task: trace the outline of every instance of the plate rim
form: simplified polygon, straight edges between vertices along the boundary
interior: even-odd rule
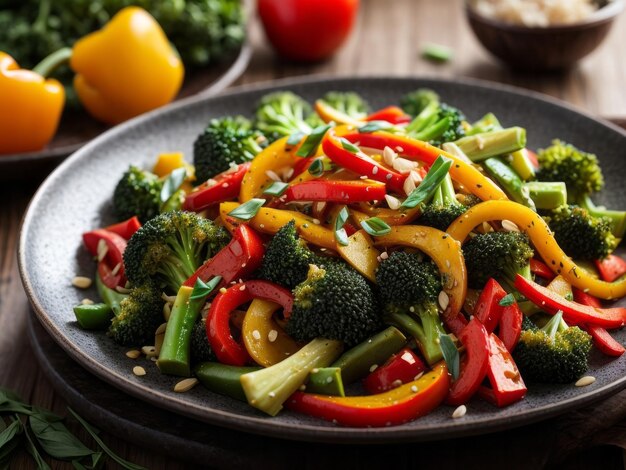
[[[332,427],[299,423],[296,429],[294,424],[271,420],[264,416],[243,416],[235,412],[213,409],[183,401],[172,395],[167,395],[144,384],[132,382],[117,372],[99,364],[96,359],[81,351],[61,332],[50,318],[41,304],[31,283],[26,258],[26,236],[33,218],[33,208],[39,203],[49,187],[56,181],[65,170],[102,141],[110,139],[162,114],[174,113],[182,107],[248,92],[255,92],[283,87],[320,84],[331,82],[400,80],[433,81],[453,85],[458,84],[481,88],[495,89],[524,97],[530,97],[565,109],[599,123],[626,138],[626,130],[560,100],[534,91],[484,80],[469,78],[450,79],[423,75],[392,76],[380,75],[357,76],[325,74],[265,81],[233,87],[218,95],[202,97],[192,96],[135,118],[112,128],[92,140],[61,163],[46,179],[36,191],[24,213],[20,227],[17,255],[20,278],[30,303],[39,320],[49,334],[72,358],[93,374],[124,392],[157,406],[194,419],[240,431],[294,440],[315,442],[374,443],[421,441],[444,439],[495,432],[541,421],[573,409],[582,407],[626,388],[626,375],[620,379],[603,386],[559,402],[526,410],[516,415],[484,422],[459,422],[452,425],[407,429],[399,427],[374,428]]]

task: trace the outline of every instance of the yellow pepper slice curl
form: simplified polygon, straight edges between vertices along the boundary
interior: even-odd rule
[[[336,245],[334,232],[327,228],[314,222],[314,218],[305,215],[299,212],[262,207],[254,217],[246,222],[256,230],[269,234],[274,234],[287,223],[294,219],[298,234],[307,241],[317,246],[329,249],[336,250]],[[225,227],[230,231],[243,222],[227,214],[240,205],[235,202],[225,202],[220,204],[220,217]]]
[[[126,7],[118,12],[103,28],[82,38],[75,43],[69,65],[77,74],[74,79],[74,87],[82,103],[90,114],[97,119],[110,124],[118,123],[171,102],[177,94],[182,84],[184,73],[182,62],[176,51],[169,42],[161,27],[149,13],[138,7]]]
[[[244,317],[242,328],[242,335],[245,346],[252,359],[261,366],[268,367],[280,362],[300,349],[299,345],[289,336],[283,330],[273,318],[274,313],[282,307],[278,304],[260,299],[253,299]]]
[[[516,224],[522,232],[526,233],[537,251],[544,261],[556,274],[560,274],[572,285],[594,296],[606,299],[616,299],[626,295],[626,277],[611,283],[596,279],[581,267],[576,265],[572,259],[566,255],[558,245],[545,221],[538,214],[526,207],[511,201],[486,201],[471,208],[451,224],[447,231],[450,236],[459,241],[463,242],[472,229],[483,222],[499,220],[509,220]]]
[[[343,113],[332,107],[322,100],[316,100],[314,107],[316,112],[325,123],[329,123],[333,122],[337,124],[348,125],[356,127],[363,126],[366,122],[355,119],[344,113]]]
[[[418,249],[426,254],[435,262],[443,277],[443,289],[448,298],[448,304],[444,311],[444,317],[449,318],[456,318],[462,307],[465,300],[467,289],[467,280],[466,269],[460,243],[452,237],[444,232],[427,226],[400,226],[391,228],[391,233],[375,238],[375,246],[395,246],[399,245]]]
[[[372,217],[378,217],[386,223],[391,226],[405,225],[410,223],[420,216],[421,210],[419,206],[402,211],[385,208],[377,208],[369,206],[369,208],[367,203],[358,204],[359,210],[351,209],[350,212],[355,221],[360,224],[364,220],[366,220]]]
[[[375,274],[378,266],[378,257],[381,253],[374,246],[371,238],[363,230],[359,230],[349,237],[347,246],[336,243],[337,250],[341,257],[360,273],[372,282],[376,282]]]

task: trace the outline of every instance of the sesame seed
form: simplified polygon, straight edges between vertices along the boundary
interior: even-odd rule
[[[71,281],[73,286],[81,289],[85,289],[89,288],[92,284],[92,280],[90,278],[82,276],[75,276]]]
[[[514,222],[505,219],[501,221],[502,228],[506,231],[509,232],[518,232],[520,231],[518,227]]]
[[[226,182],[222,184],[223,189],[224,188],[228,188],[229,187],[229,183]]]
[[[414,306],[410,306],[409,309],[410,312],[413,313],[415,312],[415,308]]]
[[[319,219],[314,218],[313,221],[314,224],[316,225],[320,225],[320,223],[321,223]]]
[[[446,266],[449,270],[451,266],[451,264],[450,260],[446,260]]]
[[[246,289],[246,285],[244,284],[240,286],[239,289],[240,291],[244,291]]]
[[[181,393],[187,392],[188,391],[194,387],[199,383],[198,379],[194,378],[188,378],[182,380],[175,384],[174,388],[174,392]]]
[[[257,330],[253,330],[252,333],[253,338],[257,340],[259,340],[261,339],[261,335],[259,331]]]
[[[271,391],[271,393],[270,391],[268,395],[270,398],[274,398],[276,396],[275,392]]]
[[[122,266],[122,263],[120,262],[118,263],[117,263],[115,267],[112,269],[111,274],[114,276],[116,276],[119,272]]]
[[[575,383],[576,388],[577,387],[584,387],[593,384],[596,380],[596,378],[592,376],[585,376],[581,378]]]
[[[130,350],[126,352],[126,356],[129,358],[134,359],[138,359],[136,358],[140,357],[141,353],[139,350],[133,349],[135,350]]]
[[[418,387],[414,385],[411,386],[411,390],[413,393],[417,393],[418,391]]]
[[[386,179],[389,180],[393,179],[392,178],[392,174],[390,173],[386,175]]]
[[[388,258],[389,256],[387,252],[385,251],[380,254],[380,258],[383,260],[389,259]]]
[[[439,304],[443,310],[446,310],[449,304],[449,298],[445,291],[441,291],[438,296],[438,298]]]
[[[93,305],[94,303],[94,301],[88,298],[83,298],[81,302],[82,305]]]
[[[243,262],[245,263],[242,263],[241,267],[244,268],[246,267],[247,263]]]
[[[306,389],[306,385],[304,384],[302,384],[299,388],[300,391],[305,391]]]
[[[132,371],[137,376],[142,376],[146,375],[146,372],[144,368],[140,366],[135,366]]]
[[[378,173],[378,167],[376,166],[374,166],[372,170],[372,174],[375,175]]]
[[[424,374],[424,372],[421,372],[415,376],[413,380],[417,380],[421,378]]]
[[[265,227],[265,225],[264,224],[260,224],[259,227],[260,229],[264,229]]]
[[[320,373],[319,372],[319,368],[315,368],[310,371],[314,374]]]
[[[401,380],[399,379],[392,381],[391,386],[394,388],[396,388],[402,385],[403,384]]]
[[[364,180],[368,179],[368,176],[367,175],[363,175],[359,177],[361,178],[360,179]]]
[[[227,291],[228,290],[224,287],[223,287],[219,289],[219,291],[221,294],[225,294]]]
[[[330,376],[326,378],[326,383],[330,384],[331,383],[333,382],[333,378]]]
[[[403,150],[403,147],[399,146],[396,146],[395,149],[398,152],[403,152],[404,148]]]
[[[269,342],[273,342],[277,340],[278,334],[277,330],[276,330],[273,329],[268,332],[268,340]]]
[[[274,181],[281,181],[280,177],[273,171],[271,170],[266,170],[265,174],[271,179]]]
[[[461,418],[461,417],[465,416],[465,415],[467,411],[467,407],[464,405],[460,405],[460,406],[456,408],[452,414],[452,418],[455,419]]]
[[[105,239],[101,239],[98,241],[96,253],[97,251],[97,259],[99,262],[103,260],[106,256],[108,251],[108,244],[107,246]]]
[[[378,364],[372,364],[374,365],[370,366],[369,371],[372,372],[373,372],[379,367]]]

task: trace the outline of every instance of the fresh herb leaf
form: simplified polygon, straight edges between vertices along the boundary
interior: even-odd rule
[[[289,136],[287,142],[285,143],[289,146],[294,146],[298,144],[306,134],[304,132],[300,131],[296,131]]]
[[[448,369],[452,375],[454,380],[457,380],[460,372],[459,353],[457,348],[452,340],[449,335],[445,334],[441,334],[439,337],[441,350],[442,350],[443,357],[447,365]]]
[[[504,307],[513,305],[516,301],[514,296],[511,292],[502,298],[499,303],[499,306],[503,306]]]
[[[372,133],[379,130],[386,130],[394,126],[389,122],[380,120],[381,121],[371,121],[366,124],[358,129],[359,133]]]
[[[178,190],[183,183],[186,177],[187,173],[186,169],[184,167],[173,170],[165,181],[161,190],[160,197],[161,201],[164,203]]]
[[[227,215],[237,218],[241,220],[250,220],[255,216],[266,201],[265,199],[253,198],[229,212]]]
[[[419,186],[411,192],[409,196],[404,200],[400,207],[403,208],[414,208],[431,197],[448,173],[453,161],[440,155],[435,161]]]
[[[35,461],[38,470],[50,470],[49,465],[45,461],[39,452],[27,428],[24,433],[27,440],[26,445],[26,449],[28,453],[32,456]]]
[[[19,435],[22,431],[22,424],[20,420],[16,419],[0,433],[0,452],[4,452],[5,448],[9,447],[14,438]]]
[[[316,177],[320,177],[323,174],[324,170],[324,163],[321,158],[317,158],[312,162],[308,169],[308,172],[312,175]]]
[[[338,230],[342,228],[347,220],[349,216],[348,208],[345,205],[339,212],[335,221],[335,230]]]
[[[128,470],[147,470],[143,467],[124,460],[107,447],[98,435],[96,430],[75,412],[70,408],[68,406],[68,411],[73,415],[86,430],[96,442],[105,453],[122,467]]]
[[[284,182],[274,181],[269,187],[265,189],[263,193],[266,194],[273,196],[278,197],[282,196],[289,186],[289,184]]]
[[[87,447],[71,433],[63,423],[59,421],[51,421],[47,420],[40,415],[33,415],[29,417],[29,425],[38,442],[46,453],[51,456],[58,459],[69,459],[91,455],[93,451]]]
[[[327,124],[316,127],[300,147],[296,153],[297,156],[304,157],[309,157],[313,156],[316,152],[319,145],[322,139],[328,130],[332,127],[330,124]]]
[[[369,234],[373,236],[382,236],[387,234],[391,232],[391,227],[381,219],[377,217],[373,217],[368,219],[361,222],[361,227]]]
[[[438,62],[446,62],[452,59],[453,55],[453,52],[451,48],[442,45],[436,44],[426,44],[422,51],[422,56],[427,59]]]
[[[190,298],[192,300],[204,300],[215,288],[219,284],[222,279],[222,276],[215,276],[210,280],[206,283],[202,281],[199,277],[197,278],[192,292]]]
[[[343,137],[339,139],[342,145],[343,149],[344,149],[354,154],[356,154],[360,151],[358,147]]]

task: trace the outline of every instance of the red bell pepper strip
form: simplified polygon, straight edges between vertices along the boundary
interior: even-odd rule
[[[126,248],[127,244],[126,240],[118,234],[104,229],[97,229],[83,234],[83,241],[88,251],[94,256],[98,256],[98,245],[101,239],[106,243],[107,251],[103,259],[99,261],[98,270],[104,284],[109,288],[114,289],[119,286],[125,286],[126,282],[123,261],[123,254]]]
[[[592,325],[580,325],[582,329],[588,332],[591,336],[595,346],[603,353],[610,356],[617,357],[621,356],[626,350],[623,345],[614,339],[606,329]],[[601,308],[602,306],[600,301],[596,298],[574,287],[573,291],[575,301],[581,304],[597,308]]]
[[[197,269],[195,273],[186,280],[183,284],[184,286],[193,287],[199,277],[203,282],[207,282],[212,278],[218,275],[222,277],[221,286],[228,284],[238,279],[244,278],[260,267],[265,251],[262,239],[254,230],[246,225],[240,225],[234,230],[232,238],[228,245],[221,250]]]
[[[626,308],[621,307],[601,309],[579,304],[565,299],[560,295],[517,274],[514,285],[517,290],[528,299],[543,310],[553,315],[560,310],[563,312],[563,317],[566,322],[573,325],[581,324],[588,324],[608,328],[620,328],[626,324]]]
[[[496,328],[500,320],[504,308],[498,304],[506,296],[506,292],[495,279],[491,278],[488,281],[482,291],[474,308],[473,314],[485,327],[488,333],[492,333]]]
[[[284,195],[284,201],[321,201],[347,203],[358,202],[365,202],[383,199],[386,193],[386,189],[384,184],[360,181],[311,180],[289,186]]]
[[[522,328],[523,317],[523,313],[516,302],[510,305],[502,307],[502,313],[500,318],[498,336],[506,348],[509,352],[513,351],[520,337]]]
[[[126,240],[129,240],[132,236],[142,226],[137,216],[134,216],[124,221],[105,227],[105,230],[116,233]]]
[[[535,169],[539,169],[539,163],[538,158],[536,153],[528,149],[526,149],[526,153],[527,157],[528,158]]]
[[[459,339],[465,347],[466,351],[464,356],[461,361],[460,373],[458,379],[453,382],[446,402],[451,405],[460,405],[466,403],[477,391],[486,375],[489,364],[489,335],[483,324],[477,318],[473,318],[459,335]]]
[[[383,365],[377,368],[366,377],[363,381],[364,388],[371,394],[378,394],[415,380],[417,375],[426,371],[427,367],[421,359],[409,348],[404,348],[395,354]]]
[[[283,306],[285,318],[290,315],[293,303],[293,298],[290,291],[284,288],[267,281],[254,280],[235,284],[224,291],[220,291],[211,304],[207,317],[206,326],[209,342],[219,361],[227,365],[242,366],[248,362],[249,356],[241,340],[237,341],[233,338],[230,328],[230,317],[235,308],[256,298],[271,301]]]
[[[183,205],[184,210],[199,212],[212,205],[235,198],[239,195],[242,181],[246,173],[250,167],[250,163],[246,162],[238,165],[236,171],[228,170],[205,182],[186,196]]]
[[[407,176],[390,169],[377,162],[362,152],[354,153],[344,148],[335,131],[331,128],[326,134],[323,140],[322,145],[323,150],[330,159],[339,166],[377,181],[383,182],[391,189],[397,193],[404,194],[403,185]],[[370,134],[357,134],[360,136],[366,136]]]
[[[366,121],[384,121],[388,122],[392,124],[405,124],[409,123],[412,119],[410,115],[406,114],[402,109],[397,106],[388,106],[370,114],[363,119]]]
[[[450,381],[446,366],[442,361],[434,366],[432,370],[426,373],[418,379],[386,392],[374,395],[362,396],[339,397],[304,393],[297,391],[284,403],[285,407],[294,411],[317,417],[343,425],[358,427],[381,427],[402,424],[427,414],[442,403],[448,390]]]
[[[308,169],[311,164],[315,159],[314,157],[308,157],[306,158],[301,158],[297,161],[296,162],[293,167],[294,171],[293,173],[293,177],[296,177],[302,173],[308,170]]]
[[[615,255],[610,255],[602,260],[595,260],[594,262],[599,272],[600,276],[604,281],[613,282],[626,273],[626,261]]]
[[[533,274],[547,280],[552,280],[555,276],[554,272],[549,268],[546,264],[539,260],[531,257],[530,264],[530,269]]]
[[[499,407],[504,407],[523,399],[527,392],[527,388],[515,363],[509,351],[498,337],[492,333],[489,338],[489,363],[487,374],[491,387],[481,386],[478,391],[479,396]]]

